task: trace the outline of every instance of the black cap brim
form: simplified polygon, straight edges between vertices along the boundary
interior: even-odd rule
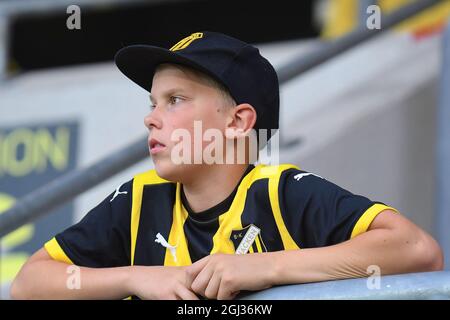
[[[123,48],[118,51],[115,56],[115,62],[120,71],[126,76],[144,89],[150,92],[155,71],[158,65],[164,63],[171,63],[184,65],[204,72],[216,78],[211,72],[196,62],[167,49],[146,45],[132,45]]]

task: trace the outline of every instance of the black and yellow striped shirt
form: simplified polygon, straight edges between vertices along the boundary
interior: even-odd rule
[[[380,202],[374,202],[362,196],[354,194],[316,175],[303,171],[292,165],[265,166],[265,165],[250,166],[231,195],[220,204],[202,213],[194,213],[189,207],[183,193],[182,185],[161,179],[154,170],[138,175],[120,187],[86,215],[80,222],[60,233],[45,244],[46,251],[56,260],[88,267],[113,267],[131,265],[149,265],[180,266],[189,265],[207,255],[217,253],[249,253],[321,247],[340,243],[365,232],[377,214],[387,209],[397,210]]]

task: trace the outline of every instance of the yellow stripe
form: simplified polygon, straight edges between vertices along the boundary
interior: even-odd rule
[[[197,32],[199,33],[194,33],[187,37],[181,40],[169,49],[171,51],[175,51],[184,49],[190,45],[193,41],[199,39],[203,37],[203,33]]]
[[[54,260],[62,262],[69,264],[74,264],[71,260],[66,254],[61,247],[57,241],[56,238],[52,238],[52,239],[45,243],[44,247],[48,253]]]
[[[151,170],[144,173],[135,176],[133,180],[132,195],[132,201],[131,224],[131,265],[134,265],[135,250],[138,231],[140,218],[142,199],[144,185],[151,184],[168,183],[169,181],[163,179],[158,176],[155,170]]]
[[[246,175],[239,186],[235,197],[228,211],[222,214],[219,218],[219,228],[213,238],[213,249],[211,250],[211,254],[220,253],[231,254],[235,254],[235,248],[233,243],[230,238],[231,234],[233,230],[239,230],[243,228],[241,221],[241,217],[245,204],[247,193],[247,191],[253,182],[264,177],[259,174],[263,165],[259,165]]]
[[[251,180],[253,169],[242,181],[238,188],[237,193],[228,211],[219,217],[219,228],[213,238],[213,249],[211,250],[211,254],[220,253],[231,254],[235,253],[234,245],[230,238],[232,230],[242,230],[241,215],[244,208],[247,192],[247,190],[251,184]]]
[[[291,168],[300,169],[293,165],[279,165],[278,168],[278,173],[273,177],[269,181],[269,196],[273,214],[277,226],[284,246],[285,250],[293,250],[300,249],[292,238],[287,229],[282,216],[279,204],[278,188],[281,175],[282,172]]]
[[[187,212],[182,206],[180,193],[181,191],[181,187],[179,183],[177,183],[176,192],[176,200],[174,205],[173,214],[173,220],[168,240],[169,245],[177,245],[176,252],[177,261],[175,261],[169,249],[166,249],[165,259],[164,262],[164,266],[186,266],[192,264],[188,248],[186,237],[184,231],[184,224],[188,216]]]
[[[426,28],[439,25],[439,24],[444,25],[448,19],[450,15],[450,1],[446,0],[439,3],[429,8],[399,24],[396,26],[396,30],[401,31],[410,31],[415,32],[420,30]],[[380,0],[379,5],[383,13],[389,14],[414,1],[412,0]]]
[[[234,254],[235,250],[234,245],[230,239],[232,230],[239,230],[243,228],[241,221],[241,216],[243,212],[247,195],[247,191],[254,182],[260,179],[269,178],[269,191],[271,206],[274,213],[276,223],[283,241],[283,244],[286,249],[299,249],[287,231],[279,209],[277,188],[281,172],[288,169],[293,168],[299,169],[298,167],[291,165],[268,166],[260,164],[255,167],[242,181],[238,188],[237,193],[228,211],[219,217],[219,228],[213,238],[213,247],[211,254],[219,253]],[[276,192],[270,191],[271,187]]]
[[[329,6],[326,11],[325,23],[322,32],[322,36],[328,39],[340,37],[355,29],[358,23],[359,15],[359,3],[355,0],[329,0]],[[406,31],[417,32],[421,30],[444,25],[450,16],[450,0],[444,0],[399,24],[395,28],[396,31]],[[380,7],[382,14],[389,14],[417,0],[378,0],[378,6]],[[366,14],[368,18],[372,14]]]
[[[353,238],[362,233],[366,232],[370,225],[378,214],[385,210],[390,210],[396,211],[394,212],[399,213],[397,209],[381,204],[374,204],[368,209],[367,209],[357,222],[354,227],[351,234],[351,238]]]
[[[185,38],[183,39],[169,49],[171,51],[181,50],[180,49],[181,47],[189,41],[191,40],[187,38]]]
[[[259,253],[265,252],[262,249],[262,247],[260,241],[260,235],[258,235],[255,239],[256,246]]]

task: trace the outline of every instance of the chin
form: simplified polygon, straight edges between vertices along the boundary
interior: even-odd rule
[[[157,160],[153,160],[155,168],[156,171],[159,177],[166,180],[174,182],[179,182],[183,181],[183,176],[187,172],[183,169],[187,166],[183,165],[179,165],[175,164],[169,159],[155,159]]]

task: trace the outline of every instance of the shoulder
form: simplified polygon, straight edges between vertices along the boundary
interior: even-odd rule
[[[282,170],[279,176],[279,181],[280,191],[295,190],[302,190],[310,192],[323,192],[340,190],[344,190],[344,189],[332,182],[328,180],[319,174],[314,172],[303,170],[298,167],[290,165],[285,165],[285,170]]]
[[[269,184],[273,188],[277,187],[280,192],[291,190],[295,190],[297,191],[301,189],[311,192],[319,192],[334,191],[341,188],[337,185],[327,180],[318,174],[313,172],[306,171],[301,169],[297,166],[292,164],[266,165],[258,163],[249,175],[247,179],[249,184],[256,182],[261,179],[269,179]]]
[[[159,177],[155,169],[154,169],[135,175],[130,186],[133,194],[138,195],[136,194],[141,194],[144,189],[148,187],[156,186],[161,185],[169,185],[174,186],[177,184],[174,182],[172,182]]]
[[[289,168],[281,172],[278,184],[278,193],[279,191],[281,201],[287,204],[292,204],[297,205],[300,203],[316,203],[322,206],[328,204],[334,203],[337,198],[348,197],[352,194],[350,192],[325,178],[317,173],[300,169],[297,167],[295,168]]]
[[[133,181],[133,186],[136,185],[140,185],[138,186],[166,183],[174,183],[172,182],[164,179],[158,176],[158,175],[155,169],[153,169],[142,173],[140,173],[134,176]]]
[[[138,174],[133,178],[131,188],[131,197],[132,205],[137,208],[141,206],[141,202],[145,200],[146,202],[151,201],[156,201],[160,204],[166,200],[170,202],[174,199],[175,193],[177,186],[176,182],[169,181],[162,178],[158,176],[157,171],[153,169],[148,171]]]
[[[252,180],[265,179],[273,179],[277,180],[282,176],[289,172],[301,170],[296,165],[290,164],[269,165],[261,164],[257,164],[252,171]]]

